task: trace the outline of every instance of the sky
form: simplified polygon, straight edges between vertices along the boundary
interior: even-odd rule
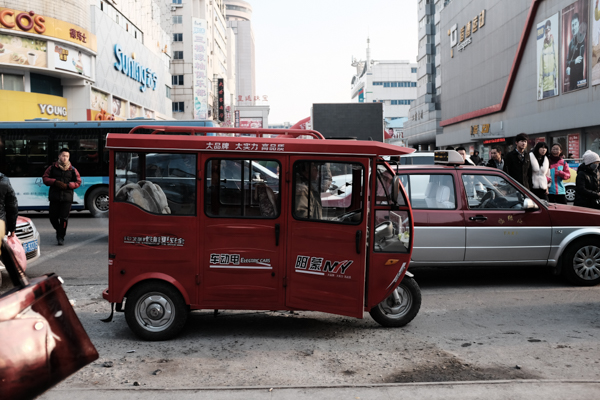
[[[371,58],[375,60],[406,60],[416,63],[418,44],[417,0],[247,0],[252,6],[252,24],[255,40],[256,95],[262,97],[266,94],[270,107],[269,124],[288,122],[293,124],[310,115],[312,103],[331,103],[350,102],[351,80],[357,69],[351,66],[352,57],[362,61],[366,59],[367,36],[370,38]]]

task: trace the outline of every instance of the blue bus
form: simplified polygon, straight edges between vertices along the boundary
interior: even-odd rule
[[[9,177],[18,199],[19,211],[30,210],[47,210],[49,206],[48,195],[49,188],[42,183],[42,176],[47,167],[58,159],[58,151],[62,148],[68,148],[71,154],[70,161],[81,175],[82,185],[75,192],[72,210],[89,210],[91,214],[97,217],[108,216],[108,205],[109,161],[105,143],[107,133],[126,133],[136,126],[145,125],[190,126],[218,126],[213,120],[166,121],[162,120],[152,120],[140,118],[126,121],[84,121],[80,122],[48,121],[0,122],[0,137],[3,148],[0,152],[0,171]],[[138,133],[151,133],[142,131]]]

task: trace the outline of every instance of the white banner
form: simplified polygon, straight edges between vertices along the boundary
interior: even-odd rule
[[[207,21],[203,19],[192,18],[193,28],[192,34],[193,42],[193,80],[194,102],[194,119],[208,119],[208,94],[207,63]]]

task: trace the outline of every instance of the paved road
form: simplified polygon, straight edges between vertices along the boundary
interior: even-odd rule
[[[80,399],[115,397],[126,399],[149,398],[274,398],[394,398],[407,397],[439,399],[504,398],[526,399],[533,398],[600,398],[600,348],[597,337],[600,332],[600,288],[571,287],[542,269],[494,268],[465,268],[454,270],[427,269],[414,272],[423,292],[423,306],[417,318],[404,329],[383,329],[367,316],[361,320],[318,313],[224,312],[215,319],[210,311],[193,312],[182,335],[173,341],[156,343],[140,342],[129,331],[122,314],[116,314],[114,322],[106,324],[99,321],[110,310],[99,294],[107,283],[107,221],[90,218],[86,213],[73,213],[65,246],[55,247],[52,230],[45,214],[32,214],[33,219],[42,235],[43,260],[29,267],[30,276],[54,270],[64,277],[67,294],[76,301],[75,309],[100,353],[100,358],[40,398],[56,399],[68,396]],[[108,360],[115,364],[111,369],[103,366]]]

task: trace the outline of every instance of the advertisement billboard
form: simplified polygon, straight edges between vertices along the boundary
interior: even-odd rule
[[[91,57],[88,55],[81,52],[70,46],[60,45],[54,45],[54,62],[55,68],[72,72],[89,77],[91,76]]]
[[[592,54],[591,67],[592,65],[591,75],[592,85],[596,85],[600,84],[600,64],[599,60],[600,56],[600,17],[599,2],[596,0],[590,0],[594,10],[593,14],[591,30],[593,48],[592,46]]]
[[[589,16],[588,12],[589,8],[589,0],[579,0],[562,9],[562,36],[561,40],[562,58],[562,70],[563,74],[562,85],[562,92],[564,93],[588,87],[588,74],[587,70],[588,60],[588,52],[587,47],[588,39],[587,35]]]
[[[36,67],[47,68],[47,42],[45,41],[28,38],[9,35],[4,34],[0,34],[0,63],[11,64],[35,66]]]
[[[196,18],[192,18],[193,30],[192,29],[193,52],[192,56],[193,62],[193,88],[194,104],[193,119],[208,119],[208,88],[207,65],[207,20]]]
[[[547,19],[537,24],[537,68],[538,72],[537,77],[537,99],[540,100],[559,95],[559,45],[557,41],[559,37],[559,14],[557,13]]]

